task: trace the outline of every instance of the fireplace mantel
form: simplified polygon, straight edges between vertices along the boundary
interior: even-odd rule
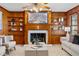
[[[25,11],[25,43],[28,44],[28,31],[31,30],[47,30],[48,32],[48,42],[46,43],[50,44],[51,42],[51,31],[50,27],[51,19],[51,12],[48,12],[48,23],[46,24],[32,24],[28,23],[28,13],[29,12]]]

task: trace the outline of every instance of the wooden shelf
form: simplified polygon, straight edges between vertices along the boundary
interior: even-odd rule
[[[52,35],[61,36],[63,36],[67,33],[65,31],[59,30],[57,31],[52,31]]]
[[[64,35],[65,33],[64,28],[65,26],[64,17],[60,17],[53,19],[51,22],[51,31],[52,33],[50,34],[55,35]]]
[[[15,40],[17,44],[23,44],[24,42],[24,18],[22,17],[8,17],[8,35],[13,35],[14,36],[14,40]],[[11,20],[14,19],[14,22]],[[19,30],[22,29],[22,31]],[[20,24],[21,24],[21,25],[20,26]],[[18,40],[19,40],[19,41],[18,42]],[[21,43],[21,41],[22,41],[22,42]]]
[[[21,17],[7,17],[10,18],[24,18],[20,16]]]

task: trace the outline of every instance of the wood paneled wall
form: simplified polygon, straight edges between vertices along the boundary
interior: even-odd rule
[[[68,11],[67,12],[67,26],[71,26],[71,16],[74,14],[78,15],[77,16],[78,27],[78,31],[77,31],[79,34],[79,5],[75,7]]]
[[[15,11],[17,12],[9,12],[9,17],[24,17],[24,12],[20,11],[20,12]]]
[[[51,35],[50,32],[51,34],[50,29],[51,17],[51,12],[48,12],[48,24],[29,24],[28,21],[28,12],[26,10],[25,15],[25,41],[26,45],[28,42],[28,30],[47,30],[48,32],[48,43],[51,43]]]
[[[71,15],[75,14],[75,12],[78,16],[78,20],[79,18],[79,5],[75,7],[66,12],[67,16],[67,26],[70,26],[71,24]]]
[[[51,44],[55,44],[60,43],[60,40],[59,40],[61,36],[52,36],[51,33],[51,27],[50,29],[51,20],[54,18],[61,17],[65,17],[65,26],[70,26],[70,21],[71,23],[70,17],[72,14],[77,13],[78,15],[78,20],[79,18],[79,6],[76,7],[66,12],[48,12],[49,16],[48,14],[48,24],[44,25],[38,24],[28,24],[28,20],[27,22],[28,18],[28,12],[23,13],[25,12],[12,12],[8,11],[2,7],[0,5],[0,11],[4,12],[3,13],[3,21],[2,19],[3,23],[3,29],[4,30],[0,31],[0,34],[6,34],[7,36],[8,31],[8,27],[7,22],[8,24],[7,19],[7,17],[24,17],[25,23],[25,31],[24,29],[25,34],[24,32],[25,38],[25,42],[27,45],[28,41],[28,30],[32,30],[30,29],[34,30],[35,29],[39,30],[37,29],[42,30],[40,29],[44,30],[48,30],[48,43]],[[38,27],[39,25],[39,29]]]
[[[0,35],[3,34],[7,35],[8,31],[8,27],[7,22],[8,24],[7,19],[8,15],[9,17],[9,11],[8,11],[2,7],[0,5],[0,12],[1,10],[3,14],[2,21],[3,25],[2,23],[3,27],[2,31],[0,31]]]
[[[64,17],[65,25],[66,27],[67,24],[66,20],[67,22],[67,19],[66,14],[67,16],[66,12],[52,12],[52,20],[56,18],[59,18]]]
[[[48,32],[48,44],[59,44],[60,42],[60,36],[52,36],[51,33],[52,29],[51,31],[51,20],[54,18],[65,17],[65,24],[66,22],[66,16],[65,12],[48,12],[48,24],[29,24],[28,21],[28,12],[25,12],[25,41],[27,45],[28,41],[28,30],[47,30]],[[39,28],[38,29],[38,27],[39,27]],[[56,39],[57,39],[57,40],[56,41]]]
[[[3,13],[3,17],[2,17],[2,25],[3,25],[3,28],[2,31],[0,31],[0,35],[8,35],[9,34],[9,29],[10,27],[8,27],[9,23],[8,21],[9,21],[9,17],[13,18],[12,17],[15,17],[16,18],[17,17],[18,18],[18,17],[22,17],[24,21],[24,12],[13,12],[14,11],[11,12],[6,10],[6,9],[0,6],[0,10]],[[25,43],[23,38],[24,38],[24,36],[18,36],[18,35],[17,36],[14,36],[14,39],[16,41],[17,44],[20,37],[21,40],[20,40],[21,44],[24,44]],[[19,34],[19,31],[17,32]],[[15,39],[15,38],[17,38]],[[15,34],[16,34],[16,33]],[[21,41],[22,41],[22,42]]]
[[[52,18],[51,21],[53,21],[54,19],[57,19],[62,17],[64,17],[64,22],[65,23],[64,26],[66,26],[67,22],[66,22],[67,21],[67,18],[66,18],[66,12],[52,12]],[[52,33],[54,33],[54,31],[52,31],[52,29],[51,30],[52,32],[51,32],[51,44],[60,44],[60,38],[62,35],[58,35],[58,34],[57,35],[52,35]],[[62,31],[61,33],[63,33]],[[55,32],[57,32],[55,31]]]
[[[10,31],[8,30],[8,33],[10,33],[9,35],[12,35],[13,34],[15,42],[16,41],[16,44],[25,44],[25,40],[24,40],[24,22],[25,20],[24,20],[24,12],[9,12],[10,15],[8,16],[8,21],[11,20],[13,18],[15,19],[15,23],[18,24],[16,26],[14,26],[16,29],[18,29],[18,31],[14,31],[14,32],[13,31]],[[22,27],[23,31],[19,31],[20,27]],[[21,23],[23,24],[23,26],[18,25]],[[20,22],[20,19],[22,19],[24,21]],[[9,29],[10,27],[12,28],[12,26],[8,26]],[[9,22],[8,22],[9,23]],[[9,25],[9,24],[8,24]]]
[[[28,12],[22,13],[24,12],[9,12],[5,9],[1,7],[0,9],[3,13],[3,29],[0,33],[1,34],[6,34],[7,36],[8,32],[8,27],[7,22],[8,24],[8,18],[6,17],[24,17],[25,19],[25,31],[24,29],[25,33],[24,32],[25,36],[25,42],[27,45],[28,41],[28,30],[35,30],[33,29],[38,30],[38,26],[39,26],[39,30],[48,30],[48,42],[49,44],[59,42],[59,37],[58,36],[56,37],[51,35],[51,30],[50,26],[52,18],[54,17],[58,17],[65,16],[65,14],[61,12],[60,14],[60,12],[56,12],[52,13],[53,12],[48,12],[49,16],[48,14],[48,24],[43,25],[41,24],[28,24],[28,20],[27,22],[28,18]],[[58,39],[56,40],[51,40],[54,39],[54,37]]]

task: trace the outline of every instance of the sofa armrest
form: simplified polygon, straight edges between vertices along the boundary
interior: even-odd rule
[[[4,50],[6,50],[5,46],[0,46],[0,56],[4,55],[6,51]]]
[[[63,41],[67,41],[67,37],[61,37],[60,39],[61,43]]]

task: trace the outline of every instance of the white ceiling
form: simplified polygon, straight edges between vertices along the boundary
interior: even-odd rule
[[[79,3],[48,3],[48,6],[53,10],[51,11],[60,12],[65,12],[77,6],[78,4],[79,6]],[[32,6],[32,3],[0,3],[0,7],[1,6],[10,11],[24,11],[23,8],[24,7],[32,8],[33,4]]]

